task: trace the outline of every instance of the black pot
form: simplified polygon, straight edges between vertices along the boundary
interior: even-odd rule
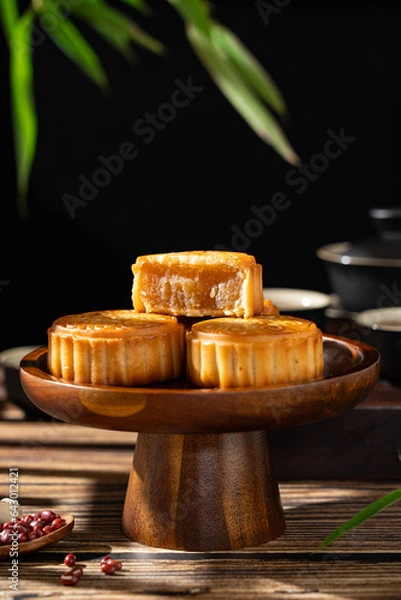
[[[389,380],[399,386],[401,382],[401,307],[388,307],[383,309],[372,309],[356,314],[353,318],[359,332],[361,340],[379,351],[381,358],[381,366],[380,373],[381,377]]]
[[[379,308],[395,306],[401,306],[401,208],[370,209],[369,214],[375,225],[377,232],[377,236],[353,242],[343,242],[325,245],[317,250],[317,256],[324,262],[331,288],[338,296],[344,310],[351,312],[358,312],[373,308]]]

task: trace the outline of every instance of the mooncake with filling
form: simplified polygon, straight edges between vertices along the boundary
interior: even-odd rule
[[[139,386],[178,378],[185,371],[185,328],[174,316],[137,313],[132,310],[105,310],[64,316],[57,319],[48,330],[48,368],[53,375],[76,383],[84,383],[126,386]]]
[[[246,387],[260,387],[278,384],[295,384],[320,379],[323,375],[323,334],[313,321],[289,316],[272,316],[260,315],[249,319],[227,318],[208,319],[195,324],[186,338],[186,347],[187,377],[195,385],[201,387],[225,388]]]
[[[262,276],[262,266],[256,262],[255,257],[246,253],[214,250],[206,251],[189,251],[165,253],[139,256],[132,266],[133,277],[132,300],[134,309],[138,312],[155,313],[191,317],[214,317],[229,316],[249,318],[262,312],[264,307]]]

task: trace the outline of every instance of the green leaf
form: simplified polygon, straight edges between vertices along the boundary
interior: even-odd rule
[[[212,42],[220,49],[225,52],[230,59],[234,62],[244,77],[249,83],[268,104],[278,113],[283,116],[287,113],[286,105],[283,96],[270,76],[260,63],[245,46],[233,32],[218,23],[214,23],[211,29],[211,34]]]
[[[104,38],[107,43],[123,55],[123,56],[128,62],[132,64],[138,62],[138,56],[131,45],[130,40],[125,34],[119,34],[115,31],[111,31],[107,24],[106,26],[98,24],[99,25],[92,25],[92,27],[100,36]]]
[[[248,81],[244,79],[242,73],[237,70],[231,61],[226,60],[216,49],[205,35],[193,25],[187,25],[187,31],[188,39],[215,83],[237,111],[261,139],[272,146],[290,164],[298,164],[299,158],[294,151],[278,123],[254,91],[249,85]]]
[[[150,7],[142,0],[120,0],[131,6],[140,12],[145,15],[150,15],[152,11]]]
[[[33,11],[28,10],[23,15],[12,27],[9,43],[10,49],[10,83],[12,106],[17,178],[17,206],[19,214],[22,220],[26,220],[28,216],[27,198],[30,175],[35,154],[37,141],[37,118],[34,99],[33,70],[31,33],[34,16]]]
[[[60,49],[69,58],[96,84],[102,88],[106,88],[108,84],[106,75],[99,59],[96,53],[82,35],[72,22],[67,19],[59,12],[56,26],[52,23],[51,27],[47,25],[47,20],[42,20],[43,26],[52,40]],[[52,11],[53,17],[56,14]]]
[[[326,537],[320,545],[318,549],[322,549],[332,542],[352,529],[357,527],[367,520],[397,501],[401,500],[401,488],[400,488],[386,495],[370,504],[356,514],[350,519]]]
[[[112,32],[120,36],[125,35],[134,43],[147,49],[157,54],[161,54],[165,52],[163,44],[151,36],[143,30],[131,19],[126,15],[113,8],[100,4],[89,5],[82,3],[73,8],[73,12],[79,17],[87,22],[93,27],[101,27],[103,32],[107,30],[111,36]]]
[[[0,20],[2,23],[4,34],[8,41],[12,35],[14,23],[18,20],[19,16],[18,4],[17,0],[9,0],[6,2],[3,0],[3,2],[0,2]]]
[[[185,23],[194,25],[195,26],[206,35],[209,35],[211,23],[210,14],[210,6],[208,0],[168,0],[180,15]]]
[[[127,35],[126,31],[121,31],[121,28],[110,25],[108,20],[104,20],[104,23],[99,20],[96,24],[89,22],[90,26],[111,46],[122,54],[127,61],[132,64],[132,63],[137,62],[137,55],[131,45],[131,40],[129,35]],[[104,6],[104,0],[86,0],[86,4],[91,4],[89,11],[93,11],[93,5],[100,6]],[[142,4],[141,0],[125,0],[129,4]],[[46,2],[54,2],[54,0],[43,0]]]

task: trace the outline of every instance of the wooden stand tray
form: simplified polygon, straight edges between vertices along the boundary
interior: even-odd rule
[[[139,432],[122,518],[122,529],[129,538],[142,544],[180,550],[206,551],[235,549],[257,545],[278,538],[285,530],[285,521],[276,479],[269,452],[268,431],[325,420],[345,412],[362,401],[377,382],[380,365],[378,352],[368,345],[334,336],[324,336],[325,375],[323,379],[306,384],[273,386],[262,388],[237,388],[228,390],[196,388],[184,380],[172,382],[168,385],[136,388],[76,384],[55,378],[47,371],[47,349],[43,348],[30,353],[21,363],[21,381],[25,391],[34,404],[57,419],[90,427]]]

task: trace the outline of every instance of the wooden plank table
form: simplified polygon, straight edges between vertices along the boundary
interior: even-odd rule
[[[385,480],[381,477],[333,479],[306,479],[285,476],[285,464],[281,463],[282,475],[279,480],[287,527],[283,536],[267,544],[237,551],[207,553],[171,551],[142,546],[127,539],[121,532],[120,521],[136,435],[129,433],[90,429],[52,421],[30,422],[21,420],[18,412],[4,412],[0,425],[0,497],[9,496],[9,468],[17,468],[19,476],[19,502],[29,511],[39,508],[47,508],[75,515],[75,528],[64,540],[35,554],[20,557],[18,567],[18,591],[9,589],[10,561],[0,562],[0,598],[20,600],[69,597],[77,599],[133,599],[188,598],[256,600],[263,598],[303,600],[346,599],[399,600],[401,596],[401,503],[395,504],[318,553],[317,546],[331,531],[369,503],[399,486],[399,480]],[[78,563],[84,566],[84,574],[76,587],[65,587],[60,582],[60,575],[68,569],[61,562],[68,552],[76,554]],[[110,577],[100,572],[100,559],[107,553],[121,560],[124,568]]]

